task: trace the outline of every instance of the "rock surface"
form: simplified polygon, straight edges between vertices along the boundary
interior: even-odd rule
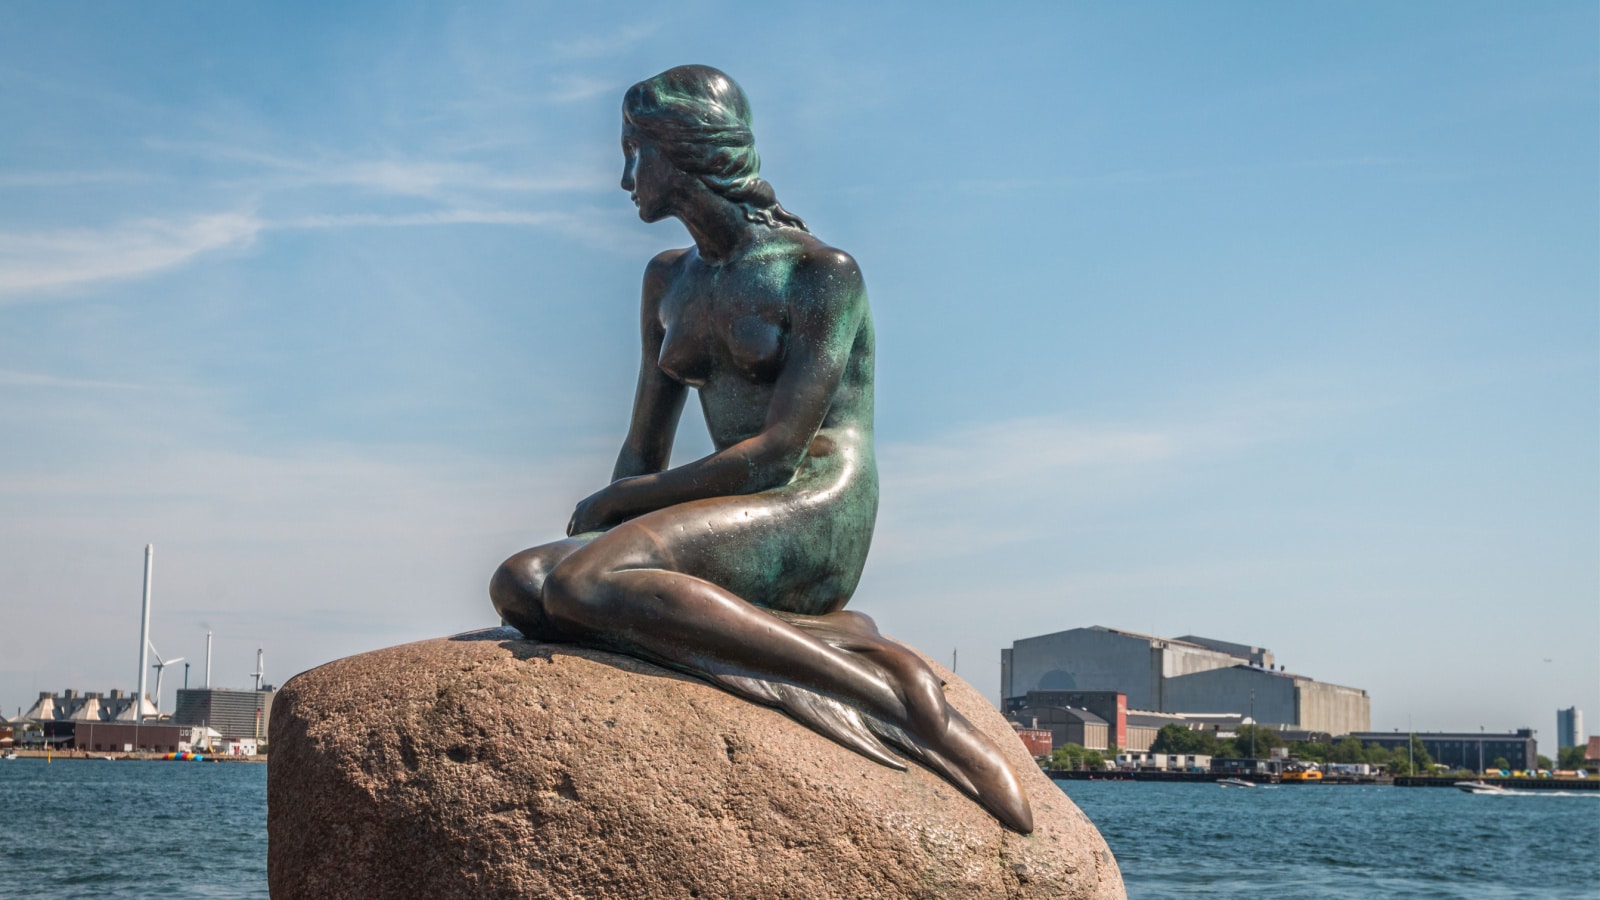
[[[1004,719],[975,690],[936,665],[952,705],[1002,744],[1027,784],[1037,825],[1033,835],[1016,835],[933,773],[914,765],[905,773],[880,766],[788,719],[700,681],[623,656],[571,646],[523,641],[515,631],[498,629],[385,649],[336,661],[293,678],[273,703],[268,793],[269,883],[274,900],[413,897],[552,898],[1124,898],[1120,871],[1096,828],[1031,762]]]

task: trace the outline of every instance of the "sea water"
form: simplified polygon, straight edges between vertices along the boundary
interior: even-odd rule
[[[1523,792],[1477,796],[1454,789],[1310,784],[1227,789],[1212,783],[1056,782],[1098,826],[1118,860],[1130,898],[1350,898],[1600,898],[1600,791]]]
[[[106,898],[112,900],[155,898],[266,898],[266,766],[261,764],[83,759],[22,759],[0,761],[0,898]]]
[[[1229,789],[1206,783],[1073,782],[1057,783],[1098,825],[1119,861],[1131,898],[1206,897],[1257,898],[1600,898],[1600,791],[1477,795],[1446,789],[1306,785]],[[254,764],[19,759],[0,762],[0,898],[266,898],[266,765]]]

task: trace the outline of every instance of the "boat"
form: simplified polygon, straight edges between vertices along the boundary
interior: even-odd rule
[[[2,755],[0,755],[0,759],[9,760],[18,758],[18,753],[14,750],[8,750]]]
[[[1461,781],[1453,785],[1464,792],[1475,794],[1504,794],[1511,793],[1508,789],[1500,785],[1479,781]]]
[[[1220,786],[1226,788],[1253,788],[1258,786],[1252,782],[1237,778],[1231,777],[1220,779],[1216,783]]]
[[[1317,782],[1322,780],[1322,773],[1316,769],[1292,769],[1286,770],[1282,773],[1282,780],[1285,782]]]

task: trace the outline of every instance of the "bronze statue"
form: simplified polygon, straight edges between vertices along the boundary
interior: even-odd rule
[[[733,79],[711,67],[682,65],[631,87],[623,99],[623,181],[645,222],[678,218],[695,245],[657,255],[644,271],[640,320],[642,352],[631,423],[609,485],[578,503],[565,538],[511,556],[491,580],[490,595],[502,618],[530,638],[574,643],[626,653],[699,676],[749,698],[780,707],[802,722],[886,765],[905,768],[885,742],[938,772],[1019,833],[1032,831],[1032,812],[1016,776],[995,746],[945,703],[940,680],[915,653],[880,636],[870,617],[844,609],[862,574],[875,521],[878,487],[873,447],[873,331],[862,274],[851,256],[816,239],[760,176],[746,95]],[[716,452],[674,468],[667,467],[678,421],[690,387],[696,388]]]

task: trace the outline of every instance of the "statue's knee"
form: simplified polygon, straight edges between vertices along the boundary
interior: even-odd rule
[[[552,629],[544,607],[543,588],[547,575],[546,566],[534,551],[525,551],[509,558],[496,570],[490,581],[489,592],[493,606],[503,620],[524,633],[528,638],[540,638],[552,636]]]
[[[609,617],[603,608],[605,592],[601,590],[600,573],[583,559],[570,557],[558,564],[548,573],[544,583],[545,607],[550,616],[560,624],[585,629],[597,627]]]

